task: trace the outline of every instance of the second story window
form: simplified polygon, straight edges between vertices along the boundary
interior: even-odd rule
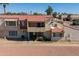
[[[43,22],[38,22],[37,25],[37,27],[45,27],[45,23]]]
[[[16,26],[16,21],[6,21],[6,26]]]
[[[43,22],[29,22],[29,27],[45,27],[45,23]]]

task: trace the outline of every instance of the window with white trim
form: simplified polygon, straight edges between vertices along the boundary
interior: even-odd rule
[[[9,31],[9,36],[17,36],[17,31]]]
[[[6,21],[6,26],[16,26],[17,22],[16,24],[16,21]]]
[[[54,34],[53,32],[53,37],[63,37],[63,33],[59,33],[55,32]]]

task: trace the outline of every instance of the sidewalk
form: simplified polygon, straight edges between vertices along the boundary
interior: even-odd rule
[[[58,42],[54,42],[50,41],[51,42],[47,42],[43,41],[45,42],[41,41],[16,41],[4,40],[0,40],[0,46],[7,46],[14,47],[18,47],[23,46],[21,47],[30,46],[79,46],[79,42],[65,42],[67,41],[61,42],[62,41]]]

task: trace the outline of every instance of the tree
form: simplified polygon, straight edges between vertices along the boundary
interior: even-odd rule
[[[7,7],[8,3],[0,3],[3,7],[4,11],[4,14],[6,14],[6,5]]]
[[[68,13],[64,13],[66,12],[60,14],[64,15],[68,15]]]
[[[54,18],[58,17],[57,16],[57,12],[54,12],[53,15]]]
[[[34,12],[33,15],[42,15],[40,13]]]
[[[50,6],[49,5],[45,12],[48,14],[46,15],[51,15],[53,11],[52,7]]]
[[[16,15],[26,15],[28,14],[24,12],[14,13],[16,12],[11,13],[13,12],[8,12],[5,14],[10,15],[8,14],[13,15],[15,14]]]

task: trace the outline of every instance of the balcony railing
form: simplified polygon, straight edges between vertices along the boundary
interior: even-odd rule
[[[44,32],[45,31],[45,27],[28,27],[28,32]]]

